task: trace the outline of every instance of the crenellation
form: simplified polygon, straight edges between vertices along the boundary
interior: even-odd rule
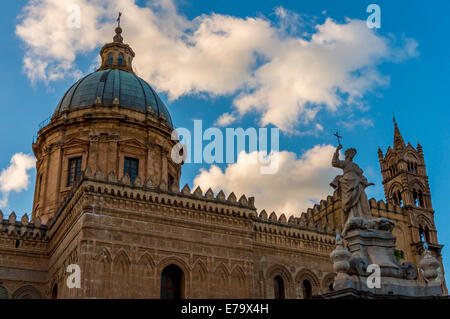
[[[276,223],[277,221],[278,223],[278,219],[277,216],[275,212],[272,212],[269,217],[269,220]]]
[[[193,195],[196,197],[202,198],[203,196],[203,192],[201,188],[199,187],[201,186],[196,186],[198,187],[194,190]]]
[[[236,203],[237,200],[235,195],[233,191],[228,197],[228,202],[232,203]]]
[[[268,219],[268,215],[266,211],[264,210],[262,210],[259,215],[259,218],[263,220],[267,220]]]
[[[211,188],[209,188],[205,194],[205,198],[212,199],[214,199],[214,194]]]
[[[12,225],[16,223],[16,215],[14,211],[12,212],[11,212],[8,218],[8,222],[11,226]]]
[[[240,201],[238,201],[240,205],[244,206],[248,206],[248,202],[246,196],[244,195],[242,195],[239,200]]]
[[[190,195],[191,190],[190,189],[188,184],[184,184],[186,185],[182,188],[182,191],[181,191],[183,195]]]
[[[296,218],[292,215],[291,215],[288,220],[288,224],[297,224],[296,222]]]
[[[226,197],[224,192],[222,191],[224,190],[220,190],[217,194],[216,199],[219,201],[226,201]]]

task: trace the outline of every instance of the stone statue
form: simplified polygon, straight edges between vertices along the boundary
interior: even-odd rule
[[[332,158],[332,166],[343,170],[343,174],[336,176],[330,185],[337,190],[341,199],[345,222],[344,228],[341,235],[337,233],[336,242],[336,247],[330,255],[334,269],[337,274],[333,285],[334,291],[334,296],[339,295],[345,296],[349,288],[359,292],[363,291],[382,296],[394,295],[417,296],[423,296],[442,295],[442,288],[439,278],[439,262],[426,251],[420,263],[423,276],[427,281],[426,287],[418,280],[418,268],[410,262],[400,263],[395,256],[396,239],[392,232],[396,224],[386,217],[374,218],[371,214],[365,188],[374,184],[367,181],[363,174],[363,170],[353,161],[356,151],[353,147],[345,150],[345,160],[339,160],[339,152],[343,147],[339,144]],[[373,280],[374,269],[378,269],[379,285],[375,286]],[[336,133],[339,142],[340,136]]]
[[[368,200],[365,192],[365,188],[374,184],[367,181],[363,174],[363,170],[355,163],[354,164],[353,159],[356,154],[356,149],[350,148],[345,151],[345,160],[339,160],[339,150],[342,149],[342,145],[339,145],[334,153],[332,161],[332,166],[343,170],[343,175],[337,175],[330,185],[337,190],[340,195],[345,219],[346,223],[350,218],[357,218],[367,221],[372,219]]]

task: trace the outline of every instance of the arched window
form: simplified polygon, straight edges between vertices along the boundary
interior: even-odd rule
[[[181,299],[183,296],[184,282],[184,275],[182,270],[178,266],[174,265],[169,265],[162,271],[161,280],[161,299]]]
[[[396,194],[394,192],[393,196],[393,200],[394,204],[399,205],[399,202]]]
[[[425,226],[424,233],[426,242],[429,243],[430,243],[430,234],[429,227],[427,226]]]
[[[423,225],[419,225],[419,233],[420,241],[423,242],[424,242],[424,230],[422,226]]]
[[[402,196],[400,191],[398,191],[397,194],[398,204],[401,205],[403,204],[402,200]]]
[[[425,207],[424,199],[423,194],[423,193],[420,189],[418,193],[418,198],[419,206],[421,207]]]
[[[57,299],[58,297],[58,286],[56,282],[53,287],[52,292],[51,298],[53,299]]]
[[[304,280],[303,281],[303,295],[304,299],[308,299],[312,298],[312,286],[310,281],[306,279]]]
[[[123,66],[124,64],[124,58],[123,54],[120,53],[118,56],[118,64],[119,66]]]
[[[113,54],[111,53],[109,54],[108,55],[108,64],[110,67],[113,63]]]
[[[277,299],[285,299],[285,290],[284,281],[281,276],[277,275],[274,279],[274,298]]]
[[[418,206],[418,194],[416,190],[417,189],[413,189],[413,197],[414,205],[417,206]]]

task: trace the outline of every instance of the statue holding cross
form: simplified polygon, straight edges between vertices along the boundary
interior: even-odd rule
[[[352,218],[359,218],[364,220],[368,220],[372,219],[367,196],[365,192],[365,188],[374,184],[368,182],[366,178],[363,174],[363,170],[355,163],[352,161],[357,152],[355,148],[350,148],[345,151],[345,160],[339,160],[339,152],[343,147],[340,142],[341,137],[337,132],[333,135],[336,136],[339,144],[332,158],[332,166],[343,170],[343,175],[336,176],[330,185],[337,190],[341,197],[343,210],[346,221]]]

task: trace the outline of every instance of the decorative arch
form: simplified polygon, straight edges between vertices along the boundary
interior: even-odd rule
[[[197,260],[194,265],[192,269],[192,298],[205,298],[207,294],[208,286],[208,272],[207,268],[202,260]]]
[[[296,290],[298,297],[302,298],[306,298],[305,292],[305,288],[307,289],[310,287],[305,287],[306,283],[309,282],[311,286],[310,288],[311,290],[311,296],[314,295],[319,294],[321,289],[321,284],[319,279],[311,270],[307,269],[301,269],[296,275],[295,280],[295,284]]]
[[[167,265],[174,264],[178,266],[182,269],[185,274],[189,274],[191,271],[191,269],[184,259],[181,258],[177,256],[170,256],[163,259],[157,264],[157,269],[159,274]]]
[[[231,273],[231,287],[232,291],[236,291],[238,296],[239,296],[247,295],[247,287],[248,287],[245,273],[240,265],[236,265],[233,269]]]
[[[221,262],[216,268],[215,272],[214,273],[214,278],[213,282],[214,282],[213,288],[219,298],[225,298],[229,297],[230,289],[230,273],[227,267]]]
[[[106,298],[110,297],[111,289],[110,283],[111,275],[111,270],[112,258],[108,248],[102,247],[94,258],[93,290],[93,297],[102,298]]]
[[[411,189],[416,188],[418,190],[426,191],[424,190],[426,189],[425,185],[422,183],[423,182],[417,179],[415,179],[413,180],[409,183],[409,186]]]
[[[414,204],[416,206],[422,207],[426,207],[425,194],[426,187],[425,186],[422,182],[416,179],[411,182],[410,182],[409,186],[412,191]]]
[[[432,242],[432,235],[431,233],[433,229],[433,224],[430,219],[426,216],[422,214],[421,214],[416,217],[416,223],[418,226],[418,230],[419,240],[421,241],[425,241],[429,243]]]
[[[403,205],[403,200],[404,200],[402,196],[403,191],[403,187],[400,183],[396,182],[394,182],[390,187],[388,193],[389,198],[393,200],[394,204],[399,205]]]
[[[181,258],[177,256],[170,256],[161,260],[157,265],[157,283],[156,287],[161,288],[161,276],[164,269],[168,266],[172,264],[179,267],[183,271],[184,277],[184,293],[183,298],[190,298],[191,294],[190,288],[191,278],[191,269],[187,263]]]
[[[112,274],[113,288],[112,293],[115,298],[128,298],[129,291],[131,290],[130,275],[131,262],[125,250],[121,249],[116,255],[113,261],[112,268]]]
[[[139,275],[145,277],[150,277],[153,275],[153,271],[155,267],[155,263],[153,259],[150,254],[146,252],[139,259],[138,263],[137,263],[139,271]]]
[[[427,227],[432,228],[433,223],[432,222],[428,217],[423,214],[420,214],[416,216],[416,224],[418,225],[429,226]]]
[[[406,159],[418,161],[419,160],[415,153],[411,151],[410,151],[406,153],[405,156]]]
[[[131,264],[130,258],[129,257],[125,250],[121,249],[116,255],[113,262],[113,272],[116,273],[123,273],[128,269]]]
[[[13,295],[13,299],[43,299],[43,297],[41,293],[40,293],[38,289],[31,285],[26,285],[19,288],[15,291]]]
[[[136,266],[137,268],[136,279],[136,283],[138,288],[135,295],[139,298],[149,298],[152,294],[151,289],[153,285],[153,281],[155,274],[155,263],[153,259],[149,253],[145,252],[139,259]]]
[[[280,276],[283,280],[285,292],[285,298],[292,298],[293,277],[290,272],[285,266],[281,265],[274,265],[266,271],[266,282],[268,287],[266,291],[269,293],[267,297],[271,298],[275,298],[275,280],[274,282],[276,276]]]

